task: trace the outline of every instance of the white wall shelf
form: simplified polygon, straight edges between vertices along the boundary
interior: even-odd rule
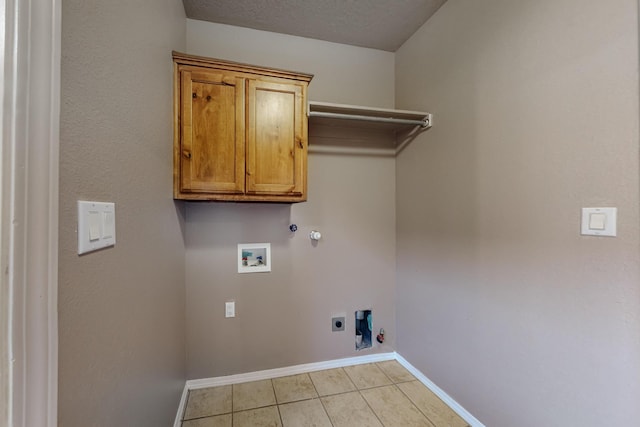
[[[432,126],[432,114],[424,112],[376,108],[350,105],[329,103],[310,101],[308,104],[308,116],[313,123],[319,120],[326,122],[333,120],[344,120],[374,123],[388,128],[401,129],[418,126],[424,128],[428,128]]]
[[[379,156],[395,156],[400,151],[420,132],[430,128],[433,124],[432,114],[426,112],[389,109],[310,101],[308,105],[309,129],[310,152],[319,152],[339,154],[365,154]]]

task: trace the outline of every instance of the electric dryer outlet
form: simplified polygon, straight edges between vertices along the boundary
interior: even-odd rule
[[[344,331],[345,329],[345,317],[333,317],[332,320],[332,331]]]

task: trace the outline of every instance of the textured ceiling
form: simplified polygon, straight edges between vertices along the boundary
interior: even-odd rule
[[[334,42],[395,52],[446,0],[183,0],[186,13],[188,18],[329,41]]]

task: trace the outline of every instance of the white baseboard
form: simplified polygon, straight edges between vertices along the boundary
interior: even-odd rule
[[[367,355],[306,364],[240,374],[227,376],[193,380],[188,380],[186,384],[189,390],[232,384],[269,379],[321,370],[330,369],[361,364],[392,360],[396,360],[396,352]]]
[[[396,360],[410,372],[421,382],[442,400],[446,404],[461,417],[472,427],[485,427],[484,425],[445,392],[423,374],[400,355],[396,353]]]
[[[486,427],[453,399],[401,356],[395,352],[353,357],[273,369],[233,375],[186,381],[173,427],[180,427],[182,415],[184,411],[189,390],[201,389],[210,387],[248,382],[274,378],[348,366],[392,360],[396,360],[403,366],[461,417],[472,427]]]
[[[176,416],[173,427],[181,427],[182,418],[182,414],[183,414],[186,407],[186,402],[188,394],[189,388],[188,390],[188,385],[185,383],[179,404],[178,410]]]

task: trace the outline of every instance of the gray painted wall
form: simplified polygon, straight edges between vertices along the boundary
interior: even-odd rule
[[[172,80],[171,49],[184,50],[186,23],[182,3],[178,0],[144,1],[64,1],[62,7],[62,53],[60,175],[59,308],[59,426],[167,426],[173,421],[185,379],[184,297],[184,246],[181,228],[183,221],[172,199]],[[76,200],[112,201],[116,203],[117,245],[113,248],[81,256],[77,256],[76,223]]]
[[[309,87],[309,98],[314,101],[375,106],[385,108],[394,108],[394,54],[389,52],[321,41],[317,40],[188,19],[187,24],[187,49],[189,54],[218,57],[239,62],[312,73],[314,77]]]
[[[311,154],[309,158],[309,196],[307,203],[284,205],[216,203],[186,203],[187,378],[203,378],[394,350],[395,331],[395,158],[361,155]],[[187,53],[315,73],[309,92],[310,99],[385,107],[393,105],[394,57],[391,53],[196,21],[187,20]],[[237,274],[237,244],[271,242],[273,264],[272,273]],[[387,345],[356,353],[354,310],[372,307],[374,330],[384,327],[388,337]],[[331,333],[331,319],[333,314],[346,314],[348,318],[346,332]],[[237,318],[224,319],[224,301],[236,300]],[[321,231],[324,237],[315,247],[307,236],[313,228]],[[288,231],[289,223],[296,223],[300,230],[294,235]],[[327,138],[342,138],[340,131],[324,133]],[[311,146],[320,141],[310,137]]]
[[[385,327],[389,345],[372,351],[397,350],[487,425],[632,425],[640,415],[640,355],[638,101],[636,2],[628,0],[589,5],[576,0],[511,2],[495,0],[478,3],[450,0],[395,56],[395,99],[397,108],[428,110],[436,114],[436,126],[406,148],[396,162],[389,158],[355,155],[311,154],[309,161],[309,202],[295,205],[177,203],[171,201],[171,67],[170,50],[316,73],[309,92],[312,100],[390,107],[394,106],[394,54],[187,20],[179,1],[164,0],[150,8],[142,2],[63,2],[63,29],[60,196],[60,425],[167,425],[174,415],[184,379],[215,376],[355,355],[351,321],[345,334],[330,333],[329,316],[373,307],[375,328]],[[82,257],[76,256],[76,200],[81,199],[116,201],[118,246]],[[613,239],[578,236],[580,207],[607,205],[619,206],[619,237]],[[273,273],[240,275],[235,272],[236,243],[271,241],[274,258]],[[237,318],[224,320],[224,304],[229,299],[237,302]],[[325,236],[315,247],[306,236],[315,227]],[[286,229],[294,221],[300,228],[295,236]]]
[[[635,425],[640,417],[640,284],[638,96],[638,33],[636,0],[586,2],[575,0],[510,1],[490,0],[479,2],[450,0],[396,54],[396,99],[398,108],[427,109],[435,114],[435,127],[409,146],[397,159],[397,240],[398,244],[397,309],[398,351],[488,426]],[[580,208],[590,206],[618,206],[618,238],[580,237]]]

